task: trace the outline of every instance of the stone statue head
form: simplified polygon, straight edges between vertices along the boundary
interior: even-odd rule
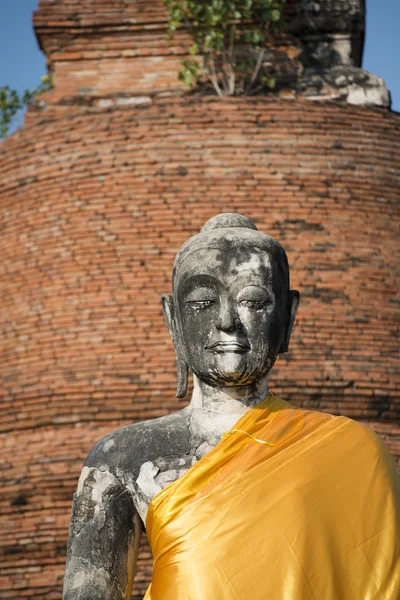
[[[243,386],[257,383],[269,373],[279,353],[287,351],[299,300],[299,292],[289,289],[289,267],[286,254],[281,245],[269,235],[259,232],[254,224],[244,216],[234,213],[216,215],[206,223],[200,233],[186,241],[176,255],[173,271],[173,295],[163,295],[162,301],[165,318],[176,350],[178,375],[177,398],[186,396],[188,367],[201,380],[213,386]]]

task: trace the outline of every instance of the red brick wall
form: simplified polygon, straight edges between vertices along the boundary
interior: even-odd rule
[[[74,96],[111,96],[122,91],[124,95],[166,89],[170,91],[183,88],[177,77],[181,57],[186,54],[190,39],[187,34],[178,33],[173,40],[167,41],[167,13],[162,1],[137,0],[131,3],[121,0],[88,0],[84,2],[72,0],[54,0],[40,3],[40,10],[34,14],[35,27],[42,48],[47,55],[54,77],[56,87],[52,95],[53,101]]]
[[[399,457],[399,414],[395,320],[397,291],[395,273],[398,263],[397,223],[399,171],[399,116],[390,112],[335,105],[261,99],[171,99],[157,99],[142,108],[86,109],[70,107],[31,113],[25,127],[3,143],[1,183],[0,300],[3,328],[0,340],[2,389],[0,454],[6,482],[0,504],[4,522],[5,598],[24,597],[59,598],[71,499],[84,455],[99,437],[125,423],[171,412],[184,404],[174,398],[174,356],[160,309],[160,294],[169,291],[173,257],[182,242],[212,215],[222,211],[239,211],[254,219],[260,228],[276,237],[287,249],[292,268],[292,283],[303,295],[290,353],[278,361],[274,371],[272,389],[300,405],[352,416],[367,422],[380,432],[394,455]]]
[[[162,0],[44,0],[39,3],[39,9],[34,15],[34,22],[39,44],[47,56],[56,86],[51,96],[52,102],[85,99],[111,98],[116,96],[129,97],[144,94],[183,92],[185,88],[177,78],[181,58],[187,56],[192,40],[186,31],[180,29],[168,40],[168,13]],[[343,71],[326,78],[333,56],[338,54],[338,48],[347,44],[349,53],[342,53],[341,64],[360,66],[364,32],[362,0],[318,0],[314,3],[297,4],[297,0],[287,0],[285,8],[285,25],[283,33],[270,39],[264,61],[272,65],[271,75],[278,81],[274,94],[292,98],[299,94],[312,97],[343,98],[355,87],[362,95],[365,90],[371,104],[381,104],[380,91],[368,89],[377,85],[372,76],[351,71],[344,76]],[[313,51],[313,64],[319,60],[323,75],[311,78],[301,56],[310,52],[309,43],[311,38],[325,43],[324,47]],[[309,49],[305,53],[304,41]],[[343,83],[348,79],[349,88]]]
[[[85,101],[119,97],[126,98],[157,93],[183,93],[186,87],[177,79],[177,73],[181,66],[181,59],[188,56],[188,49],[193,41],[186,31],[178,30],[171,39],[168,35],[168,15],[162,0],[90,0],[45,0],[39,3],[39,9],[34,15],[34,23],[40,46],[47,56],[56,86],[49,98],[54,102],[76,102],[77,96]],[[296,17],[295,0],[288,0],[286,7],[286,19],[290,24],[285,33],[270,41],[268,52],[265,59],[273,65],[272,75],[280,81],[274,93],[287,97],[293,97],[296,93],[334,97],[344,92],[334,88],[325,80],[321,87],[307,86],[300,92],[296,77],[305,70],[298,60],[303,48],[299,36],[302,18]],[[344,21],[334,17],[326,24],[333,38],[337,32],[342,36],[352,37],[350,32],[343,32]],[[350,45],[354,46],[356,42],[352,40]]]

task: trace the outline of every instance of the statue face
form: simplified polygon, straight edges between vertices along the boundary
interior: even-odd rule
[[[279,274],[274,254],[263,249],[238,246],[231,246],[227,252],[217,249],[200,249],[192,253],[181,267],[175,300],[177,325],[183,345],[186,363],[200,379],[212,385],[225,386],[238,386],[254,384],[267,374],[276,360],[283,339],[289,306],[287,285]]]

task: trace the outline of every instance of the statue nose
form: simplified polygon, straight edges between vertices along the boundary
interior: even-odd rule
[[[221,305],[219,314],[215,325],[218,330],[229,332],[239,328],[241,324],[240,319],[238,318],[236,310],[231,302],[222,302]]]

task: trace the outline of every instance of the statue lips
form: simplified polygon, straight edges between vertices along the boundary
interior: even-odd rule
[[[224,340],[218,340],[206,346],[207,349],[219,353],[231,352],[240,353],[244,353],[251,349],[249,345],[246,341],[240,341],[234,338]]]

